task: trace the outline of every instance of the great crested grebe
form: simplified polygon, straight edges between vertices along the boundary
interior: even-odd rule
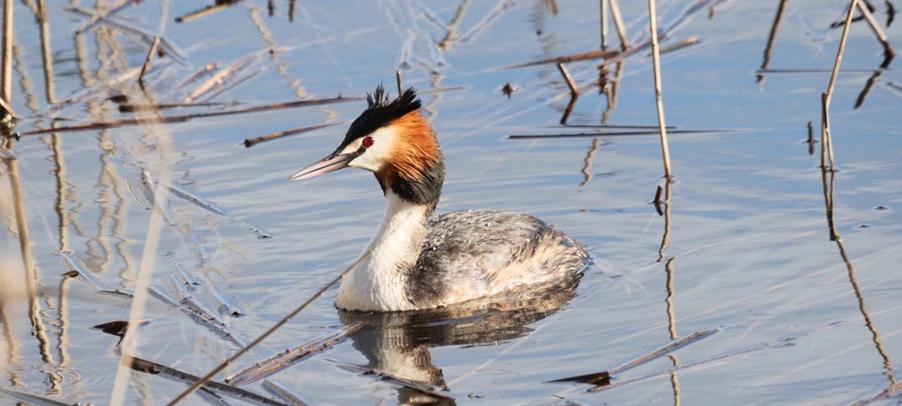
[[[431,218],[440,197],[444,176],[443,157],[433,129],[420,112],[421,103],[412,87],[391,102],[380,85],[374,93],[367,95],[368,108],[352,123],[343,140],[334,152],[295,173],[290,180],[308,179],[347,167],[355,167],[373,172],[387,200],[385,215],[378,230],[361,255],[365,257],[342,278],[336,303],[343,310],[379,311],[398,311],[431,309],[496,295],[513,290],[537,288],[566,281],[577,282],[588,261],[588,255],[579,243],[535,217],[525,214],[483,210],[458,211]]]

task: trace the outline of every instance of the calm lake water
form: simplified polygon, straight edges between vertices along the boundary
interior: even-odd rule
[[[902,364],[902,215],[902,118],[900,60],[881,71],[882,48],[864,21],[853,24],[831,109],[836,160],[834,216],[841,243],[830,240],[817,144],[806,144],[808,121],[819,139],[820,95],[827,85],[841,30],[829,26],[844,16],[848,1],[791,1],[786,5],[767,68],[775,72],[758,73],[779,1],[659,1],[659,27],[671,30],[663,48],[696,35],[700,43],[664,54],[661,65],[667,123],[681,130],[718,130],[722,132],[670,134],[674,179],[666,217],[651,204],[662,175],[658,136],[602,136],[597,124],[657,125],[650,59],[643,50],[624,60],[614,108],[596,88],[585,90],[574,107],[566,129],[558,124],[570,96],[554,64],[504,71],[506,65],[599,49],[598,2],[476,1],[419,3],[388,0],[373,2],[275,2],[272,17],[265,1],[247,1],[181,24],[174,21],[202,3],[141,1],[84,30],[96,5],[47,1],[45,25],[39,24],[27,1],[16,2],[12,105],[22,118],[18,132],[129,118],[110,97],[126,93],[133,104],[147,103],[134,83],[154,33],[162,33],[165,57],[153,59],[145,78],[149,94],[160,103],[205,102],[230,104],[162,110],[164,116],[235,109],[279,101],[361,95],[383,82],[392,91],[399,66],[405,85],[418,88],[447,158],[447,179],[438,211],[490,208],[532,213],[586,244],[594,260],[575,292],[557,292],[519,310],[478,315],[449,323],[435,320],[462,315],[361,316],[335,310],[333,289],[216,379],[220,379],[287,348],[335,333],[362,318],[370,323],[355,337],[269,377],[310,404],[391,404],[424,401],[448,402],[363,372],[368,369],[395,370],[396,377],[447,385],[446,395],[459,404],[845,404],[874,397],[895,382]],[[381,191],[369,173],[350,170],[302,183],[286,180],[296,169],[332,151],[365,103],[353,102],[197,119],[185,122],[23,136],[0,171],[3,283],[0,387],[64,402],[110,403],[121,354],[117,339],[91,326],[129,318],[131,298],[96,292],[85,279],[63,276],[72,269],[60,251],[107,289],[131,292],[143,272],[156,290],[178,300],[177,286],[190,279],[191,295],[245,342],[257,336],[336,276],[357,256],[382,217]],[[239,348],[178,308],[149,297],[133,355],[201,376]],[[591,385],[547,381],[611,369],[682,337],[714,329],[705,339],[617,375],[611,388],[590,392]],[[124,404],[164,404],[187,386],[163,375],[124,371]],[[221,208],[220,213],[172,193],[156,226],[146,205],[142,172]],[[629,38],[638,45],[648,38],[646,2],[620,2]],[[210,63],[235,73],[205,94],[191,94],[210,74],[192,83],[183,82]],[[243,139],[323,123],[335,126],[245,148]],[[597,60],[566,65],[581,87],[598,81]],[[887,4],[875,1],[875,15],[891,40],[902,40],[899,21],[887,27]],[[511,140],[508,135],[589,133],[579,138]],[[221,314],[213,290],[243,316]],[[259,381],[242,388],[271,397]],[[184,404],[206,404],[212,400],[193,394]],[[872,84],[859,108],[854,104],[870,80]],[[500,91],[507,82],[516,90],[508,98]]]

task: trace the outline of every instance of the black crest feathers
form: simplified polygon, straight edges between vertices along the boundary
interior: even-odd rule
[[[367,108],[351,125],[345,137],[338,150],[340,150],[358,138],[365,136],[389,124],[393,121],[421,107],[421,101],[417,98],[416,91],[412,88],[408,88],[398,97],[392,100],[381,84],[371,93],[367,93]]]

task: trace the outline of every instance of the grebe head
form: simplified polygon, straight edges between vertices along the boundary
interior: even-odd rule
[[[307,166],[291,176],[291,180],[307,179],[348,167],[360,168],[374,173],[384,193],[393,193],[405,200],[418,204],[436,205],[440,194],[444,175],[443,158],[434,131],[420,111],[421,103],[413,88],[409,88],[391,102],[381,85],[372,93],[367,95],[368,108],[351,124],[344,138],[333,153]]]

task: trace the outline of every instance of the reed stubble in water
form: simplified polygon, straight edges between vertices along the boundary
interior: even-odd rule
[[[167,406],[173,406],[179,403],[192,393],[198,389],[233,362],[264,340],[320,297],[330,288],[340,281],[343,276],[349,272],[362,261],[369,256],[369,251],[362,255],[349,266],[316,292],[308,299],[289,313],[265,332],[218,365],[192,385],[169,402]]]
[[[847,12],[846,17],[837,51],[831,76],[825,91],[821,96],[822,103],[821,138],[821,163],[822,167],[831,171],[835,171],[835,157],[833,149],[829,117],[829,109],[835,87],[847,41],[853,13],[859,0],[851,0]]]
[[[656,7],[655,0],[648,0],[650,39],[652,53],[654,86],[657,116],[658,116],[660,138],[662,153],[662,160],[665,176],[668,182],[672,179],[671,167],[669,149],[663,100],[660,67],[660,58],[658,42],[658,35],[656,17]]]

